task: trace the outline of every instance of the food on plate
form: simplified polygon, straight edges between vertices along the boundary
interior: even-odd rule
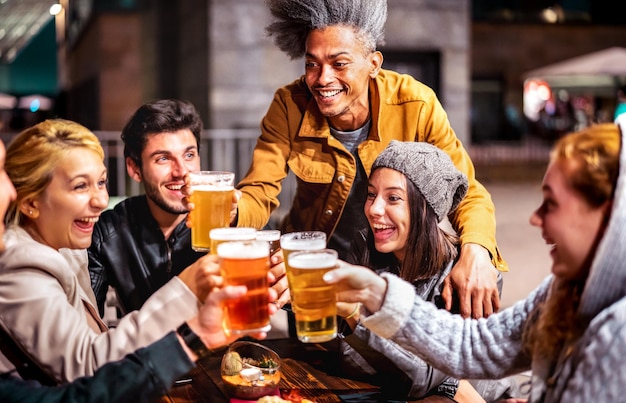
[[[241,358],[239,354],[235,351],[231,351],[226,354],[223,359],[224,361],[223,370],[223,374],[228,376],[232,376],[237,375],[241,371],[243,366]]]
[[[249,400],[254,400],[266,395],[276,394],[281,377],[280,366],[280,357],[273,350],[256,343],[244,341],[234,343],[225,354],[222,360],[221,371],[221,377],[225,388],[229,396]]]

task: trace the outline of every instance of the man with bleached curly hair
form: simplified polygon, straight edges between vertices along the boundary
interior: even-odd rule
[[[281,231],[321,230],[327,234],[330,247],[339,251],[341,257],[345,257],[355,232],[368,226],[362,211],[372,162],[391,140],[429,142],[449,154],[456,167],[469,178],[469,193],[449,219],[461,238],[460,258],[445,282],[443,296],[448,310],[458,303],[458,311],[465,316],[485,317],[499,309],[498,271],[508,271],[496,245],[494,205],[488,192],[476,179],[472,161],[449,123],[447,115],[432,89],[408,75],[382,69],[383,55],[376,47],[383,43],[387,9],[386,0],[265,0],[275,20],[265,28],[278,47],[293,59],[304,57],[305,75],[278,90],[261,124],[261,134],[257,142],[249,172],[237,186],[239,193],[237,225],[263,227],[277,206],[282,183],[290,169],[297,178],[297,190],[291,208],[281,224]],[[387,228],[393,237],[394,228]]]

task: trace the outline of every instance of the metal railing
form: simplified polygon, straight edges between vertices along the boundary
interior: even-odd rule
[[[248,169],[259,132],[255,130],[243,129],[239,130],[219,129],[217,130],[206,130],[202,132],[200,148],[201,168],[207,170],[222,170],[235,172],[236,180],[243,178]],[[124,146],[118,131],[94,131],[102,143],[105,154],[105,160],[109,173],[109,192],[111,196],[132,196],[142,193],[141,186],[127,175],[123,151]]]
[[[211,129],[202,131],[200,151],[202,169],[219,170],[225,170],[235,172],[236,182],[245,176],[249,167],[256,141],[260,133],[258,129]],[[496,143],[484,145],[477,145],[468,147],[468,151],[475,165],[482,168],[491,166],[496,167],[506,164],[515,163],[521,165],[539,163],[547,161],[550,145],[539,141],[526,141],[518,143]],[[141,194],[142,186],[127,175],[123,151],[123,145],[119,131],[94,131],[102,143],[105,154],[105,161],[109,174],[109,192],[112,198],[116,199]],[[291,172],[283,183],[283,187],[279,198],[281,205],[273,217],[271,223],[278,219],[290,206],[295,193],[296,185],[295,178]],[[7,133],[0,133],[0,138],[7,144],[15,134]]]
[[[200,145],[201,167],[206,170],[222,170],[235,172],[236,182],[244,177],[248,170],[252,159],[252,155],[259,133],[257,129],[212,129],[203,131]],[[123,151],[124,146],[119,131],[94,131],[100,140],[105,153],[105,162],[109,175],[109,195],[114,198],[122,198],[137,195],[143,192],[141,185],[127,175]],[[296,188],[296,181],[292,173],[283,181],[282,190],[279,199],[281,204],[279,208],[272,216],[269,224],[273,227],[290,205]]]

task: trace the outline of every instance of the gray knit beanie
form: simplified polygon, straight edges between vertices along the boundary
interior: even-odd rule
[[[468,186],[468,181],[466,176],[456,168],[448,155],[437,147],[425,142],[404,142],[392,140],[388,146],[382,151],[373,164],[372,171],[377,168],[384,167],[390,168],[403,174],[415,185],[425,198],[428,204],[432,207],[440,222],[449,214],[454,211],[467,192]]]

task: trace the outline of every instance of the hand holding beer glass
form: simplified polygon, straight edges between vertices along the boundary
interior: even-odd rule
[[[270,286],[278,293],[278,298],[275,302],[276,307],[280,309],[287,304],[289,304],[291,299],[289,291],[288,280],[286,274],[286,265],[284,259],[284,255],[280,247],[280,242],[281,230],[264,229],[266,230],[257,230],[256,240],[268,241],[270,248],[270,272],[274,277],[274,283]]]
[[[324,282],[323,275],[327,272],[338,267],[337,262],[338,255],[336,251],[331,249],[292,251],[287,258],[287,275],[289,280],[293,311],[295,312],[297,338],[302,342],[309,343],[325,342],[334,339],[337,334],[336,290],[334,285]]]
[[[322,279],[323,273],[335,267],[337,259],[337,252],[330,250],[326,250],[326,234],[321,231],[304,231],[284,234],[280,239],[280,245],[284,256],[291,297],[291,304],[296,320],[296,331],[298,339],[303,342],[321,342],[333,339],[336,335],[336,300],[334,287],[329,287]],[[325,253],[303,255],[294,260],[290,259],[292,255],[316,251],[320,251]],[[294,261],[296,266],[291,266]]]
[[[191,230],[192,236],[192,247],[195,251],[206,252],[210,251],[210,241],[209,234],[212,228],[228,227],[230,223],[230,212],[233,200],[234,184],[234,179],[235,175],[233,172],[217,171],[193,171],[189,173],[190,186],[192,190],[190,200],[194,205],[194,210],[190,213],[193,217]]]
[[[269,331],[271,327],[268,306],[268,297],[269,245],[266,241],[237,241],[220,243],[217,247],[217,253],[220,263],[220,269],[225,285],[244,285],[248,288],[246,295],[241,298],[227,301],[225,305],[226,314],[225,329],[232,334],[243,334],[263,332]]]

